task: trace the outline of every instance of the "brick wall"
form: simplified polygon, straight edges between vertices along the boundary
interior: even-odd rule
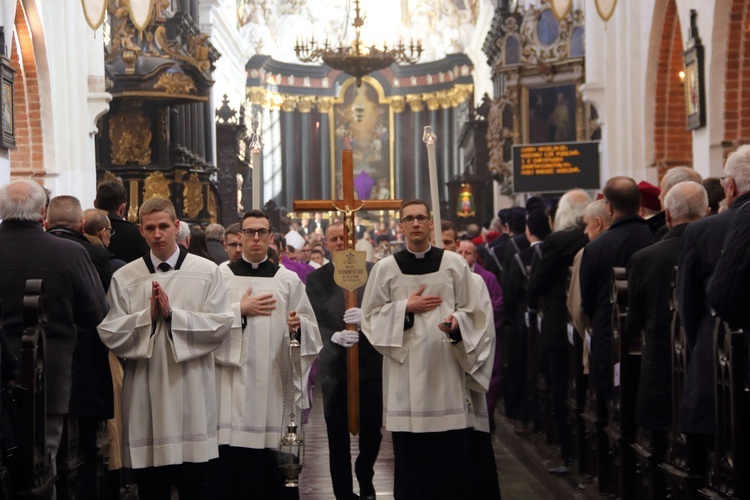
[[[14,90],[13,94],[15,114],[15,127],[17,148],[10,151],[10,160],[11,178],[36,178],[42,185],[45,172],[44,159],[42,121],[37,70],[30,29],[22,3],[18,0],[16,9],[15,28],[12,41],[11,56],[11,64],[15,72]]]
[[[682,31],[677,13],[675,0],[669,0],[661,36],[657,76],[655,130],[655,162],[659,169],[659,179],[668,168],[675,166],[692,166],[692,133],[685,130],[686,116],[683,84],[679,76],[680,71],[683,71],[683,53]]]
[[[750,3],[745,0],[733,0],[730,13],[726,57],[725,101],[724,121],[725,140],[735,145],[724,150],[725,156],[735,149],[738,144],[750,143],[750,36],[747,36],[747,28],[750,24]]]

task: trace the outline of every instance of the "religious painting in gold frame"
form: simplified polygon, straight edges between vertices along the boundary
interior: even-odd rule
[[[16,148],[14,122],[15,124],[15,112],[13,95],[14,75],[14,71],[11,66],[8,58],[0,53],[0,147],[5,148]]]
[[[579,118],[578,110],[580,106],[576,85],[572,83],[564,83],[559,85],[535,87],[523,87],[522,98],[522,111],[521,122],[523,126],[523,144],[566,142],[573,142],[579,139],[579,132],[582,128]]]
[[[371,179],[372,184],[367,197],[371,199],[391,199],[393,191],[393,156],[392,113],[389,99],[385,97],[382,87],[374,78],[365,76],[361,88],[355,85],[356,80],[352,78],[344,82],[332,110],[333,133],[332,138],[332,178],[334,182],[334,193],[341,194],[341,149],[352,149],[353,153],[355,186],[360,186],[363,172]]]

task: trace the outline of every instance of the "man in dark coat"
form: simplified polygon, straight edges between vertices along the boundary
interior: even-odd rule
[[[117,179],[109,179],[98,183],[96,198],[93,205],[97,208],[107,211],[112,224],[113,232],[109,247],[109,251],[117,258],[126,262],[131,262],[144,256],[149,250],[147,243],[139,231],[137,226],[124,219],[127,202],[127,192],[121,180]]]
[[[689,224],[705,216],[708,208],[707,191],[697,182],[689,181],[680,183],[671,188],[663,202],[666,225],[669,229],[661,241],[637,251],[631,258],[628,267],[628,303],[626,333],[629,339],[639,338],[643,334],[640,378],[637,392],[636,423],[651,433],[651,460],[654,468],[665,459],[667,443],[667,432],[672,428],[672,396],[671,329],[672,315],[669,304],[673,277],[673,270],[677,263],[682,236]],[[656,477],[660,484],[652,485],[662,498],[666,495],[665,486],[661,475],[657,473]]]
[[[357,343],[359,347],[360,424],[359,447],[360,453],[355,462],[355,473],[359,484],[360,498],[376,498],[373,484],[374,466],[382,438],[382,355],[377,352],[364,335],[346,330],[345,314],[361,315],[361,310],[355,308],[345,311],[345,291],[334,282],[334,262],[329,262],[308,275],[307,293],[316,316],[324,346],[320,353],[320,367],[319,378],[323,394],[325,419],[328,437],[330,469],[334,492],[337,500],[358,498],[353,491],[353,486],[347,411],[347,350]],[[326,230],[326,244],[331,254],[345,249],[345,244],[342,224],[332,224]],[[365,286],[357,289],[357,303],[361,304]],[[368,263],[368,273],[373,265]],[[349,323],[361,323],[350,319]]]
[[[94,498],[96,494],[96,480],[98,463],[97,432],[100,422],[114,417],[114,401],[112,379],[108,357],[108,350],[101,341],[96,331],[85,333],[78,329],[79,338],[89,340],[78,344],[74,354],[73,368],[74,406],[75,414],[78,420],[78,432],[84,462],[80,471],[81,488],[80,492],[83,498]],[[46,214],[45,226],[48,233],[79,244],[86,249],[96,269],[104,289],[109,289],[112,273],[112,255],[104,248],[92,244],[82,233],[85,222],[79,200],[73,196],[64,195],[53,198],[50,202]]]
[[[0,188],[0,259],[0,294],[3,328],[16,353],[20,352],[20,342],[23,331],[23,297],[26,279],[43,279],[47,298],[48,319],[46,327],[46,371],[47,453],[51,454],[53,469],[62,434],[63,418],[69,409],[73,363],[76,351],[89,352],[91,343],[98,340],[96,327],[106,315],[107,307],[103,287],[86,250],[80,245],[46,233],[41,229],[46,196],[42,187],[30,180],[23,179],[11,182]]]
[[[705,457],[710,436],[715,435],[715,365],[713,341],[713,320],[706,292],[706,286],[722,254],[722,247],[732,221],[741,208],[750,202],[750,184],[747,180],[750,175],[750,146],[743,146],[729,156],[726,162],[722,182],[729,207],[727,211],[690,224],[684,233],[679,256],[677,290],[680,317],[691,354],[687,370],[678,421],[678,430],[687,434],[690,450],[700,449],[694,454]],[[738,272],[735,268],[724,267],[716,277]],[[737,246],[728,257],[727,264],[736,258],[730,255],[743,249]],[[698,473],[704,472],[705,463],[698,463]],[[733,296],[727,301],[743,304]],[[718,287],[714,286],[712,290],[716,292]]]
[[[663,206],[664,200],[669,190],[677,184],[682,182],[689,181],[702,182],[702,178],[700,174],[692,168],[683,166],[677,166],[669,169],[663,176],[659,186],[660,191],[659,200]],[[649,220],[649,225],[654,233],[654,241],[660,241],[668,231],[666,224],[665,212],[663,210]]]
[[[612,347],[612,305],[610,301],[612,282],[612,268],[617,267],[625,267],[634,252],[652,243],[653,235],[646,222],[638,215],[641,207],[641,196],[637,185],[633,179],[619,175],[608,180],[603,191],[608,210],[613,222],[610,228],[600,236],[585,246],[579,274],[583,310],[590,320],[591,330],[591,359],[590,380],[594,385],[596,393],[596,409],[599,432],[600,451],[606,452],[602,445],[603,429],[609,417],[608,404],[612,396],[613,382]],[[608,478],[603,473],[600,479],[600,491],[607,491],[609,487]]]
[[[205,232],[207,247],[211,256],[213,261],[218,265],[230,259],[224,246],[225,230],[220,224],[212,223],[206,227]]]
[[[530,305],[541,303],[540,311],[543,315],[541,336],[543,351],[543,357],[547,362],[548,381],[551,391],[557,438],[561,449],[562,466],[550,471],[556,473],[567,473],[572,457],[571,440],[566,408],[569,357],[567,340],[568,314],[566,303],[568,272],[575,256],[589,241],[584,231],[583,213],[591,199],[583,190],[574,190],[568,192],[561,198],[558,208],[554,232],[545,238],[541,259],[536,263],[530,276],[527,291],[527,297]]]

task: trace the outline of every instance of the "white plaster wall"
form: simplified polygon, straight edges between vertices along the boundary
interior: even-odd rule
[[[490,30],[492,21],[494,14],[494,2],[487,0],[480,0],[478,13],[476,23],[476,27],[473,33],[470,44],[465,48],[465,52],[472,62],[474,66],[474,71],[473,75],[474,83],[474,95],[475,103],[481,103],[482,96],[486,93],[491,97],[493,96],[492,74],[491,68],[487,62],[487,57],[482,50],[484,42]]]
[[[56,0],[25,0],[25,5],[30,22],[38,70],[44,139],[45,167],[47,171],[45,183],[54,195],[69,194],[78,197],[84,207],[91,207],[95,194],[94,134],[96,117],[107,111],[108,94],[104,93],[103,76],[104,70],[102,33],[94,33],[86,23],[80,2],[60,2]]]

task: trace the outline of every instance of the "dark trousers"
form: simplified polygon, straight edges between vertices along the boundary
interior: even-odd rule
[[[418,433],[402,432],[392,432],[394,455],[394,500],[454,500],[467,497],[467,492],[471,490],[471,458],[469,452],[469,428],[439,432]]]
[[[269,499],[290,500],[299,498],[298,488],[285,488],[283,475],[278,466],[277,454],[274,450],[266,449],[251,449],[224,445],[219,447],[219,458],[211,462],[211,484],[212,498],[227,500],[264,500]]]
[[[569,352],[565,349],[546,350],[548,367],[547,386],[551,389],[552,405],[554,416],[555,429],[561,452],[561,457],[566,464],[572,459],[571,439],[571,435],[567,413],[566,401],[568,392],[569,360]]]
[[[324,412],[329,445],[329,462],[334,494],[338,500],[354,499],[350,446],[350,436],[348,428],[347,389],[345,382],[328,382],[324,380],[321,383],[324,405]],[[361,496],[373,495],[375,491],[373,484],[374,464],[377,458],[382,438],[382,380],[360,380],[360,416],[359,455],[354,463]]]
[[[525,323],[506,326],[507,365],[506,372],[503,382],[505,388],[504,392],[505,412],[508,418],[519,420],[527,423],[529,415],[527,400],[527,363],[528,359],[527,352],[527,344]]]
[[[470,497],[475,500],[500,500],[501,497],[496,463],[491,438],[491,434],[475,430],[469,430],[469,449],[472,460],[472,470],[473,478],[472,483],[473,493]]]
[[[184,464],[156,467],[151,467],[133,470],[134,481],[137,485],[140,500],[170,500],[172,485],[178,490],[180,500],[207,500],[214,495],[209,496],[207,487],[208,463],[182,463]]]
[[[97,440],[98,428],[101,421],[97,418],[79,417],[77,422],[78,426],[77,430],[83,462],[79,470],[79,493],[82,498],[99,498],[101,495],[97,488],[98,478],[98,453]]]

